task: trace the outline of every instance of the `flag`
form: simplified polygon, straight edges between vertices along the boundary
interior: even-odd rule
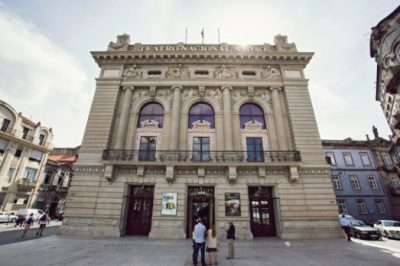
[[[202,40],[202,44],[204,44],[204,27],[201,32]]]

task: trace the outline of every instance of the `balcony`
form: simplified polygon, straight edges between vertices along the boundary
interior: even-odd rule
[[[33,182],[25,178],[22,178],[18,180],[18,187],[20,191],[21,189],[25,191],[25,190],[29,190],[35,187],[36,186],[36,182]]]
[[[103,155],[102,159],[105,161],[132,162],[150,163],[177,162],[187,162],[199,164],[204,163],[214,163],[218,164],[237,163],[277,163],[300,162],[301,158],[299,151],[268,151],[264,152],[248,153],[245,151],[211,151],[207,152],[203,151],[180,151],[160,150],[150,151],[128,150],[113,150],[109,149],[103,151]]]

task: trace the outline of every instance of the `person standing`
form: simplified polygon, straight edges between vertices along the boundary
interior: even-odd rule
[[[234,259],[234,250],[235,232],[235,227],[232,221],[229,222],[229,227],[227,231],[228,247],[228,255],[227,259]]]
[[[22,238],[24,238],[26,234],[29,230],[34,222],[33,215],[33,213],[32,213],[25,219],[24,224],[24,228],[22,236]]]
[[[47,223],[48,224],[49,224],[49,220],[50,220],[46,212],[42,214],[39,218],[38,225],[39,223],[39,228],[37,232],[36,231],[36,236],[42,236],[43,231],[45,228]]]
[[[211,229],[210,228],[207,232],[207,244],[208,260],[208,264],[210,265],[214,264],[216,265],[218,264],[217,259],[217,249],[218,245],[217,238],[217,234],[215,226],[215,224],[212,224]]]
[[[193,265],[196,266],[197,264],[198,255],[199,249],[201,252],[201,260],[202,266],[206,266],[205,259],[205,239],[204,239],[206,231],[206,227],[203,224],[201,218],[198,218],[198,223],[195,225],[194,232],[195,243],[193,253]]]
[[[350,230],[350,224],[348,220],[346,219],[345,214],[342,214],[342,217],[340,219],[340,224],[342,228],[346,234],[348,242],[349,241],[351,241]]]

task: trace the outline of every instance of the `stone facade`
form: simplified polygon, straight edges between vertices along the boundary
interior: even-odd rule
[[[189,218],[189,190],[193,187],[199,187],[198,195],[209,189],[212,193],[213,211],[210,215],[222,236],[229,220],[235,221],[238,239],[250,239],[254,237],[249,190],[255,187],[265,187],[271,190],[271,221],[276,229],[272,235],[285,239],[295,239],[337,237],[341,234],[338,224],[338,211],[329,172],[329,167],[324,160],[323,151],[308,90],[308,83],[303,71],[313,54],[298,52],[295,45],[287,42],[286,36],[276,35],[274,44],[244,46],[230,45],[224,43],[213,45],[195,45],[179,43],[172,45],[147,45],[136,43],[131,45],[129,35],[120,35],[115,43],[111,41],[107,51],[91,52],[101,71],[96,81],[96,88],[78,160],[74,168],[74,178],[70,186],[62,233],[96,236],[119,236],[127,234],[131,206],[129,200],[132,186],[153,186],[153,191],[149,238],[180,238],[191,237]],[[177,193],[176,215],[163,216],[163,196],[165,192]],[[239,195],[241,212],[236,216],[227,216],[226,207],[227,192]],[[262,111],[261,116],[242,122],[246,117],[241,108],[247,103]],[[162,116],[143,120],[145,109],[148,105],[161,106]],[[256,139],[260,144],[256,153],[249,151],[249,141]],[[209,108],[212,115],[196,111],[193,106]],[[199,114],[206,118],[189,120]],[[149,142],[153,148],[142,149]],[[199,140],[208,142],[198,146]]]
[[[7,103],[0,101],[0,123],[1,123],[0,136],[0,210],[11,211],[15,211],[21,208],[34,208],[38,199],[39,191],[43,176],[44,168],[46,164],[48,155],[53,146],[52,144],[53,134],[51,129],[41,126],[40,122],[36,123],[25,117],[21,113],[17,113],[15,109]]]

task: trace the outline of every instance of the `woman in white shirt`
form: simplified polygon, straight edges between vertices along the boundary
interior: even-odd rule
[[[207,245],[208,259],[209,265],[215,264],[216,265],[218,264],[217,259],[217,246],[218,248],[217,234],[214,223],[209,230],[207,232]]]

